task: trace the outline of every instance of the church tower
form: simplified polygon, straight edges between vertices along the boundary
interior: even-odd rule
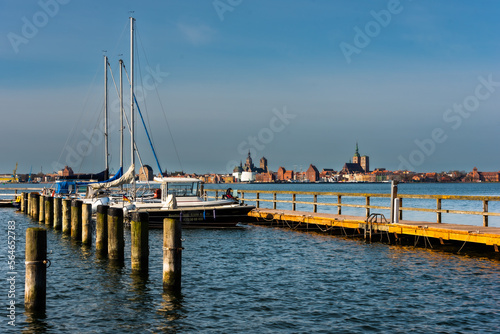
[[[266,172],[267,174],[268,170],[267,163],[267,159],[264,157],[263,156],[260,160],[260,170],[261,168],[262,172]]]
[[[360,156],[358,148],[358,142],[356,142],[356,148],[355,153],[352,160],[352,163],[360,164],[361,163],[360,158]]]
[[[255,168],[253,163],[252,160],[250,151],[249,149],[247,160],[246,158],[246,162],[244,166],[244,171],[253,172]]]

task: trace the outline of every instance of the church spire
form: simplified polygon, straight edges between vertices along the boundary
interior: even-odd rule
[[[361,157],[360,156],[358,148],[358,142],[356,142],[356,146],[355,155],[353,156],[357,157]]]

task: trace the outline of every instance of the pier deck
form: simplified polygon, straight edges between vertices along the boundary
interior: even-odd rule
[[[368,222],[365,217],[299,211],[268,209],[261,208],[252,210],[248,215],[257,219],[257,224],[271,225],[271,222],[291,222],[303,224],[308,227],[315,228],[324,231],[331,228],[348,229],[354,229],[366,236],[367,230],[374,233],[378,233],[382,232],[393,236],[397,239],[400,236],[407,236],[439,239],[442,245],[446,241],[453,241],[467,243],[475,243],[493,247],[495,252],[499,252],[500,238],[500,227],[487,227],[471,225],[452,224],[402,220],[397,223],[382,222],[379,216],[378,222]]]

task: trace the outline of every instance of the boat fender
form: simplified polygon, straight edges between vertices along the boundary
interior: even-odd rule
[[[102,197],[95,201],[92,205],[92,212],[93,214],[97,212],[97,207],[100,205],[108,205],[110,201],[109,197]]]
[[[131,210],[135,210],[136,208],[137,207],[133,204],[129,204],[131,205],[128,205],[123,208],[123,212],[124,216],[128,215],[128,214]]]

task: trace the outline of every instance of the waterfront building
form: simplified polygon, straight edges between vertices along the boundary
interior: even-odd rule
[[[283,182],[284,181],[289,181],[294,180],[295,174],[293,171],[294,170],[287,170],[283,167],[279,167],[278,172],[277,170],[276,180],[279,181]]]
[[[261,173],[267,173],[269,172],[267,163],[267,159],[264,157],[261,158],[259,167],[256,167],[253,162],[250,150],[249,152],[246,161],[244,165],[240,161],[240,165],[235,167],[233,170],[233,176],[237,181],[244,182],[251,182],[256,181],[256,176]]]
[[[264,157],[263,156],[260,160],[260,167],[261,173],[267,173],[269,172],[267,164],[267,159]]]
[[[315,182],[319,180],[319,172],[317,168],[313,165],[311,163],[308,169],[305,174],[306,179],[310,182]]]
[[[237,182],[239,182],[241,179],[241,175],[243,171],[242,161],[241,163],[240,161],[240,165],[235,167],[233,170],[233,174],[232,175],[236,181]]]
[[[65,166],[65,168],[59,171],[58,170],[58,175],[61,176],[69,177],[74,175],[74,173],[71,167],[67,166]]]
[[[268,183],[276,181],[275,174],[270,172],[266,172],[264,173],[260,173],[256,175],[256,180],[254,181],[259,182]]]
[[[243,167],[243,171],[249,172],[253,172],[255,169],[255,167],[252,160],[250,151],[249,150],[245,165]]]
[[[482,172],[478,171],[477,167],[474,167],[472,172],[468,173],[465,179],[465,181],[474,182],[500,182],[500,172]]]
[[[145,165],[139,169],[139,181],[153,181],[154,177],[153,170],[149,165]]]
[[[353,157],[352,162],[354,164],[359,164],[365,174],[370,172],[369,165],[369,157],[365,155],[366,156],[361,156],[359,153],[358,143],[356,141],[356,146],[355,153]]]
[[[346,163],[343,167],[340,173],[341,174],[351,174],[364,173],[368,173],[370,172],[369,165],[369,157],[367,156],[361,156],[359,153],[358,143],[356,141],[356,146],[355,153],[352,159],[352,162]]]

